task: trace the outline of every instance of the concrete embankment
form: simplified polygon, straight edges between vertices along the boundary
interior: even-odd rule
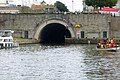
[[[73,39],[69,38],[71,39],[67,39],[66,38],[65,43],[72,44],[95,44],[99,43],[101,39],[75,39],[77,38]],[[120,39],[116,38],[112,40],[115,40],[115,43],[120,44]]]
[[[99,39],[73,39],[69,38],[71,39],[67,39],[66,38],[65,43],[70,44],[95,44],[99,42]],[[25,44],[32,44],[39,43],[37,40],[31,39],[17,38],[13,39],[16,40],[14,41],[20,44],[20,45]]]
[[[77,39],[75,38],[73,39],[69,38],[71,39],[67,39],[66,38],[65,43],[72,44],[95,44],[99,42],[101,40],[97,39]]]
[[[20,38],[16,38],[13,40],[21,45],[24,44],[32,44],[39,43],[37,40],[33,39],[28,39]]]
[[[67,39],[65,39],[65,43],[70,44],[95,44],[99,43],[101,39],[81,39],[73,38],[75,39],[71,38],[73,39],[69,38]],[[37,40],[33,39],[26,39],[20,38],[16,38],[13,40],[21,45],[24,44],[34,44],[39,43]],[[120,39],[114,39],[115,41],[115,43],[120,44]]]

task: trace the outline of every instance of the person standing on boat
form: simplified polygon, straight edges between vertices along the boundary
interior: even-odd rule
[[[104,43],[105,44],[106,44],[108,39],[106,38],[103,39]]]
[[[104,38],[103,40],[104,46],[105,49],[106,47],[106,43],[107,45],[108,38]]]

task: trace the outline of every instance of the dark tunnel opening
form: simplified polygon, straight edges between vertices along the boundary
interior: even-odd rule
[[[52,23],[50,24],[49,24],[43,28],[40,34],[40,38],[39,36],[40,40],[40,43],[65,43],[65,38],[71,38],[71,36],[70,32],[64,25],[57,23]]]

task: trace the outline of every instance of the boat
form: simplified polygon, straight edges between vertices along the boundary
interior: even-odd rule
[[[96,50],[101,51],[116,51],[120,49],[120,46],[114,42],[116,41],[112,39],[102,39],[98,44],[96,48]]]
[[[13,33],[15,32],[11,30],[0,30],[0,49],[4,48],[8,48],[17,47],[20,45],[14,41],[12,36],[12,32]]]
[[[116,51],[120,49],[120,47],[118,46],[114,47],[108,48],[97,48],[96,46],[96,50],[101,51]]]

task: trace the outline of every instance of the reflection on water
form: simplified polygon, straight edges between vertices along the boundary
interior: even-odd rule
[[[28,45],[23,45],[17,48],[7,49],[1,49],[0,52],[0,80],[118,80],[120,79],[119,74],[120,76],[120,51],[116,52],[114,52],[96,51],[95,46],[96,45],[82,45],[78,44],[70,45],[45,45],[35,44],[32,44]]]

